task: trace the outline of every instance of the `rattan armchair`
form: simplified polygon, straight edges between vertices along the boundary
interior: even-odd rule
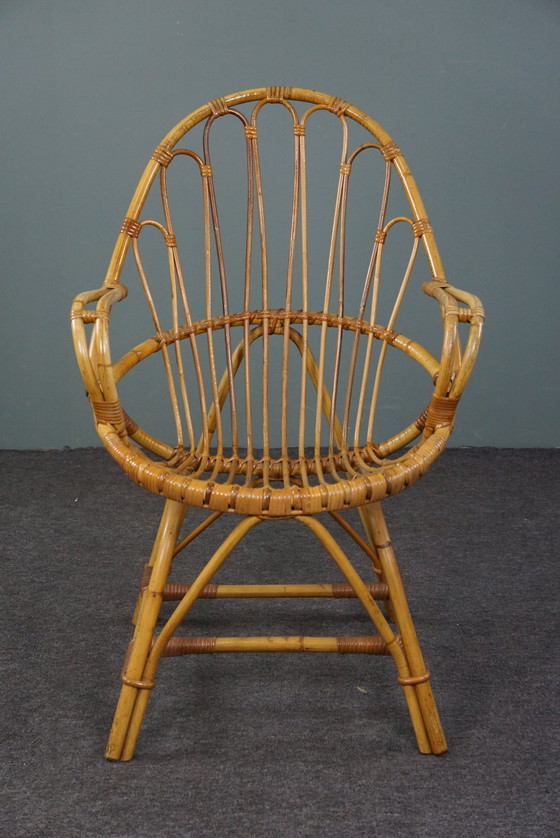
[[[339,98],[300,88],[266,87],[241,92],[211,101],[178,123],[154,150],[125,216],[102,288],[75,297],[71,318],[77,357],[101,442],[131,480],[166,501],[151,559],[145,566],[133,620],[135,628],[122,671],[122,686],[106,753],[113,760],[131,759],[161,657],[187,654],[254,651],[365,653],[392,656],[421,753],[442,754],[447,747],[380,502],[416,483],[443,450],[452,431],[455,411],[477,355],[483,319],[481,301],[447,283],[427,213],[402,153],[387,133],[363,111]],[[318,597],[357,597],[376,630],[363,636],[192,637],[177,633],[198,597]],[[235,585],[212,584],[213,577],[245,534],[272,519],[285,519],[287,527],[305,524],[338,567],[342,581],[303,584]],[[376,437],[385,377],[391,374],[390,357],[421,371],[424,394],[419,404],[405,404],[409,420],[383,438]],[[230,516],[232,527],[198,576],[184,584],[168,583],[172,560],[222,515]],[[423,291],[437,303],[431,325],[412,308],[406,322],[430,338],[438,331],[435,351],[396,330],[408,285],[420,301],[412,275],[420,272]],[[129,263],[151,325],[114,360],[110,348],[128,340],[134,329],[125,326],[126,305],[112,309],[129,294],[123,280]],[[329,515],[352,538],[372,573],[366,582],[322,520]],[[180,533],[188,506],[207,510],[207,517],[186,535]],[[150,385],[127,389],[125,377],[149,368]],[[395,269],[399,257],[387,255],[392,239],[407,250],[398,276]],[[399,404],[416,391],[399,372]],[[343,511],[357,508],[364,532],[360,534]],[[149,424],[166,411],[171,418],[160,434]],[[175,600],[172,612],[158,625],[162,601]],[[284,165],[290,173],[271,181],[268,169]],[[155,385],[154,359],[160,358],[163,384]],[[149,254],[153,249],[164,260],[167,279]],[[337,144],[319,151],[331,128]],[[139,396],[141,417],[128,406],[130,401]],[[402,201],[407,210],[392,212],[392,200]],[[172,175],[180,178],[181,188],[171,187]],[[186,217],[175,209],[185,199]],[[135,313],[133,327],[145,328]]]

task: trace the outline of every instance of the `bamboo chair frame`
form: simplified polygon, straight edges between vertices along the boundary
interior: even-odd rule
[[[421,753],[442,754],[447,747],[380,502],[417,482],[444,448],[452,429],[456,408],[477,356],[484,314],[480,299],[447,283],[435,239],[420,195],[400,149],[380,126],[356,106],[335,97],[301,88],[267,87],[235,93],[204,105],[176,125],[155,149],[130,202],[102,288],[77,295],[70,313],[76,354],[101,441],[132,481],[166,500],[159,531],[142,579],[134,619],[135,628],[122,671],[122,687],[105,756],[113,760],[131,759],[161,657],[200,653],[267,651],[360,653],[392,656]],[[356,637],[182,637],[175,634],[197,599],[213,597],[357,597],[378,633]],[[326,584],[216,585],[211,580],[235,547],[252,528],[272,518],[292,518],[309,528],[333,559],[346,581]],[[268,240],[259,145],[259,113],[270,104],[284,107],[292,121],[294,144],[293,195],[283,306],[272,306]],[[242,311],[232,311],[210,146],[212,126],[224,116],[235,116],[244,132],[247,158],[247,223]],[[307,129],[318,110],[333,114],[341,127],[342,145],[322,307],[311,309],[308,256]],[[381,205],[357,316],[347,315],[344,298],[348,195],[352,168],[361,153],[378,153],[386,170]],[[180,156],[198,169],[202,191],[205,262],[205,316],[194,318],[169,200],[166,173]],[[393,347],[421,365],[433,381],[432,398],[412,423],[383,442],[373,442],[374,422],[386,352]],[[129,371],[157,352],[162,356],[176,432],[176,442],[165,442],[141,427],[124,411],[116,387]],[[440,359],[393,328],[421,243],[431,277],[422,287],[438,306],[444,331]],[[120,275],[131,248],[156,332],[113,363],[109,335],[112,306],[128,295]],[[191,584],[169,584],[171,561],[225,512],[242,516]],[[412,248],[388,321],[382,326],[376,318],[382,258],[387,237],[399,223],[411,228]],[[171,285],[171,324],[162,322],[140,252],[139,239],[146,226],[160,231],[167,255]],[[329,513],[371,561],[374,582],[365,582],[318,516]],[[272,340],[282,342],[280,439],[271,438],[270,414]],[[294,350],[299,354],[297,453],[292,457],[288,428],[289,399]],[[412,214],[386,220],[391,174],[397,174]],[[158,176],[163,210],[162,220],[140,219],[146,198]],[[208,517],[181,539],[181,528],[189,505],[208,510]],[[198,124],[204,123],[201,152],[176,145]],[[258,343],[262,352],[260,391],[257,398],[251,352]],[[364,539],[339,512],[357,507],[365,532]],[[348,123],[361,125],[369,139],[350,149]],[[159,631],[155,630],[163,600],[178,603]],[[253,406],[258,397],[263,450],[255,444],[257,419]],[[202,428],[195,428],[193,398],[198,398]],[[191,374],[187,373],[184,346],[192,353]],[[344,345],[349,359],[345,374],[340,371]],[[380,346],[375,374],[372,368],[374,344]],[[309,437],[309,400],[316,398]],[[311,334],[318,335],[318,358],[312,348]],[[221,375],[218,346],[226,361]],[[328,336],[335,333],[335,346],[329,350]],[[301,305],[294,305],[297,283]]]

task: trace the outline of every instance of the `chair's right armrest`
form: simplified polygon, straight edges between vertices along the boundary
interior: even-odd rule
[[[439,303],[444,327],[444,335],[440,373],[436,389],[439,395],[459,399],[471,374],[478,353],[485,316],[484,309],[481,300],[474,295],[456,288],[446,282],[431,280],[423,285],[423,290]],[[458,327],[458,323],[469,323],[469,332],[464,348],[461,344]]]

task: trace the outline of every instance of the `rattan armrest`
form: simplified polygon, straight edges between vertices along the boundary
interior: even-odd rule
[[[74,346],[80,371],[86,387],[86,391],[98,420],[108,418],[107,410],[101,410],[101,417],[95,409],[95,405],[110,405],[115,416],[114,406],[118,401],[112,371],[109,348],[108,329],[111,309],[113,304],[125,298],[128,292],[125,285],[118,284],[113,286],[106,285],[94,290],[81,293],[73,301],[70,316]],[[116,428],[122,433],[124,424],[121,418],[119,404]],[[89,342],[85,330],[86,324],[91,324],[93,329]],[[97,302],[95,309],[86,307]]]
[[[442,318],[444,326],[444,334],[440,372],[435,391],[437,395],[459,399],[469,378],[478,353],[485,316],[483,305],[478,297],[439,280],[431,280],[423,285],[423,290],[440,304]],[[461,344],[458,327],[458,323],[469,323],[469,332],[464,348]]]
[[[433,297],[441,304],[444,309],[446,314],[456,314],[461,322],[471,322],[476,318],[480,318],[484,319],[484,309],[480,299],[471,293],[464,291],[453,286],[444,281],[434,279],[423,284],[423,289],[428,295]]]

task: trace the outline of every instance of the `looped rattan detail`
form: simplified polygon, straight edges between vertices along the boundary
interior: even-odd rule
[[[169,149],[159,144],[154,150],[150,158],[159,163],[166,168],[173,159],[173,155]]]
[[[209,104],[212,114],[216,116],[221,116],[228,112],[229,108],[227,102],[224,97],[220,97],[210,101]]]
[[[427,233],[432,232],[432,227],[430,222],[428,218],[421,218],[413,223],[412,228],[414,236],[419,238]]]
[[[433,394],[427,409],[425,424],[425,429],[432,431],[439,428],[452,426],[459,398],[453,398],[440,396]]]
[[[200,167],[200,173],[203,178],[211,178],[213,175],[212,166],[208,164],[202,164]]]
[[[172,657],[189,654],[203,654],[212,653],[216,647],[216,637],[172,637],[166,645],[163,654],[164,657]]]
[[[353,598],[357,596],[353,588],[347,583],[332,583],[332,596],[335,598]],[[369,594],[375,599],[383,600],[387,599],[389,595],[388,586],[383,583],[371,583],[366,585],[366,588]],[[381,573],[380,568],[377,572]]]
[[[252,326],[263,323],[268,321],[270,334],[283,332],[284,324],[288,322],[298,324],[305,322],[310,326],[320,325],[324,324],[330,327],[339,327],[343,330],[357,331],[363,334],[371,334],[379,339],[385,339],[387,334],[394,338],[398,335],[393,330],[389,331],[377,324],[371,324],[366,321],[351,317],[322,312],[312,311],[272,309],[265,309],[256,311],[238,312],[215,317],[211,319],[198,321],[188,326],[183,326],[161,333],[159,339],[165,343],[169,343],[206,332],[210,329],[216,330],[231,326],[240,326],[246,323]]]
[[[154,688],[155,684],[154,680],[148,680],[128,678],[125,674],[121,674],[121,680],[123,685],[137,689],[144,690],[151,690]]]
[[[162,596],[163,601],[179,601],[190,591],[191,586],[187,584],[177,583],[169,583],[165,585]],[[203,599],[215,599],[218,595],[219,590],[218,585],[213,584],[211,585],[206,585],[200,593],[198,598]]]
[[[117,425],[123,421],[123,413],[120,401],[119,400],[111,401],[99,401],[91,400],[90,402],[94,412],[95,417],[98,422],[114,425]]]
[[[339,117],[343,116],[346,112],[351,106],[348,102],[340,98],[333,96],[328,103],[327,108],[332,112]]]
[[[109,316],[108,312],[96,310],[97,311],[85,310],[80,311],[71,312],[70,321],[79,320],[83,323],[94,323],[99,320],[107,322],[109,321]]]
[[[239,494],[240,486],[238,485],[234,485],[231,490],[230,497],[228,505],[228,511],[235,511],[236,507],[236,503],[238,492]]]
[[[127,648],[121,672],[121,680],[124,686],[142,690],[151,690],[155,685],[153,678],[137,678],[129,677],[127,673],[134,646],[134,639],[129,644]]]
[[[426,424],[426,420],[428,413],[428,407],[426,407],[422,413],[418,416],[414,423],[419,431],[423,431]]]
[[[205,586],[200,595],[201,598],[211,599],[215,599],[218,594],[218,585],[214,584],[209,585]]]
[[[348,176],[350,175],[352,166],[348,163],[342,163],[339,170],[341,175]]]
[[[141,223],[134,219],[129,217],[125,217],[120,228],[120,232],[125,234],[133,238],[138,237],[142,227]]]
[[[258,131],[256,126],[251,124],[244,125],[244,130],[245,134],[248,139],[256,139],[258,136]]]
[[[211,499],[212,493],[214,489],[215,485],[212,481],[207,482],[202,503],[202,506],[205,507],[209,506]]]
[[[427,669],[424,673],[418,676],[408,676],[410,677],[399,676],[397,679],[398,683],[403,686],[414,686],[428,682],[430,680],[431,676],[430,672]]]
[[[375,234],[374,241],[379,244],[384,244],[386,240],[387,236],[387,232],[384,230],[378,229]]]
[[[300,123],[296,123],[293,128],[295,136],[305,136],[306,134],[306,127],[305,125]]]
[[[266,99],[270,101],[278,102],[290,98],[292,90],[292,88],[281,86],[266,87]]]
[[[474,305],[464,310],[467,315],[464,322],[472,321],[471,320],[476,317],[484,321],[485,313],[484,307],[479,303],[478,305]]]
[[[169,247],[176,247],[177,245],[176,235],[169,233],[165,233],[164,236],[165,244]]]
[[[393,142],[380,146],[381,153],[386,161],[389,162],[401,155],[401,151],[397,144]]]
[[[382,655],[389,654],[388,646],[381,636],[367,636],[359,637],[345,636],[337,637],[337,649],[340,654],[359,654]]]

